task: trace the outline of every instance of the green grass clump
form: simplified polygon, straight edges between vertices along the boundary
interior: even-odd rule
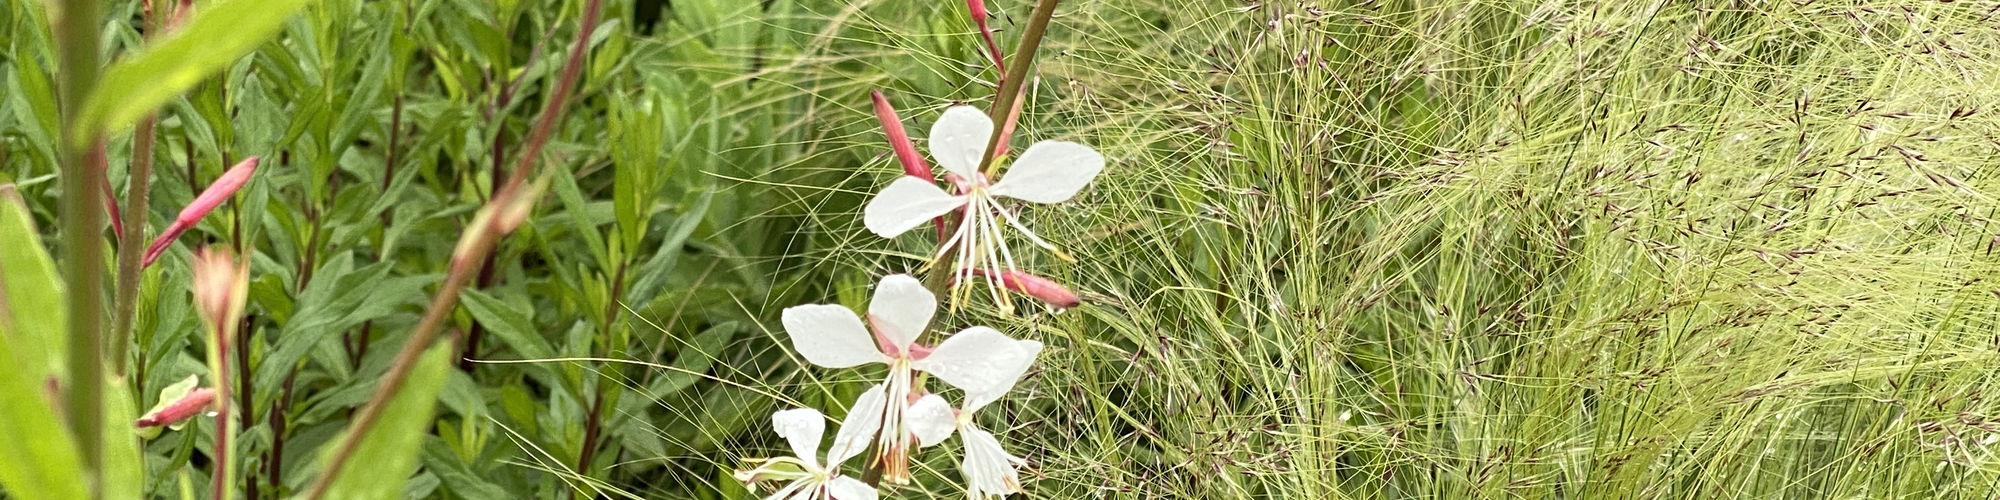
[[[1990,167],[2000,161],[2000,22],[1986,2],[1345,1],[1069,0],[1058,9],[1029,87],[1016,149],[1039,139],[1083,141],[1110,159],[1104,174],[1071,203],[1024,209],[1024,219],[1079,262],[1023,251],[1021,264],[1082,294],[1083,307],[1005,315],[977,299],[939,317],[941,330],[983,323],[1047,345],[1037,370],[979,420],[1026,460],[1026,498],[1990,498],[2000,477],[2000,270],[2000,191]],[[995,78],[961,1],[609,1],[577,89],[539,165],[554,181],[532,217],[497,248],[493,266],[446,323],[456,345],[483,339],[442,382],[407,497],[753,498],[728,476],[745,458],[786,452],[768,428],[771,410],[810,405],[837,417],[876,373],[802,368],[776,320],[782,307],[815,302],[861,305],[879,275],[922,270],[928,235],[882,241],[860,227],[860,206],[900,172],[869,106],[868,91],[884,89],[920,141],[947,105],[990,103]],[[220,170],[245,155],[265,158],[256,179],[151,267],[138,293],[128,412],[150,407],[161,388],[204,370],[203,333],[186,291],[189,251],[202,243],[234,246],[251,260],[234,457],[243,498],[293,497],[319,476],[316,463],[374,389],[447,269],[455,238],[512,164],[559,72],[585,0],[485,1],[311,1],[275,38],[160,108],[149,226],[156,232]],[[41,1],[0,1],[0,179],[14,183],[45,243],[55,243],[60,156],[52,35]],[[143,442],[147,498],[208,490],[211,421]],[[959,498],[955,444],[921,455],[915,484],[887,491],[889,498]],[[113,2],[102,38],[113,61],[141,47],[138,2]],[[990,0],[1002,47],[1012,47],[1031,9],[1029,2]],[[134,142],[128,128],[109,137],[109,179],[122,193]]]

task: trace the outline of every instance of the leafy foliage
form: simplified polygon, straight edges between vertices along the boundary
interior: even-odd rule
[[[1253,2],[1074,0],[1062,4],[1029,91],[1019,143],[1084,138],[1110,160],[1102,178],[1059,215],[1022,212],[1081,262],[1029,256],[1022,264],[1073,286],[1086,304],[1066,313],[1005,316],[976,302],[947,313],[940,324],[984,323],[1047,344],[1038,373],[980,420],[1007,424],[1008,448],[1027,457],[1030,498],[1118,498],[1990,496],[1996,483],[1993,259],[1996,121],[1990,4],[1907,0],[1872,2]],[[920,268],[927,245],[868,237],[858,218],[863,199],[899,173],[869,109],[867,91],[884,88],[916,135],[947,105],[989,97],[994,76],[960,2],[793,0],[610,1],[573,100],[539,166],[558,175],[532,218],[507,240],[448,324],[467,361],[430,359],[431,419],[402,418],[393,452],[414,474],[367,483],[413,497],[749,498],[728,476],[743,458],[728,450],[784,451],[761,427],[774,408],[839,408],[879,376],[799,370],[775,326],[780,308],[814,301],[860,305],[876,276]],[[511,165],[574,40],[583,0],[319,0],[288,11],[248,0],[216,0],[197,8],[226,13],[143,50],[139,2],[115,2],[102,32],[113,61],[91,127],[107,129],[112,191],[124,193],[133,140],[124,124],[158,111],[151,209],[141,215],[155,232],[225,168],[246,155],[265,158],[256,179],[149,268],[139,294],[133,369],[107,396],[106,428],[122,433],[163,387],[205,370],[200,322],[190,312],[188,255],[203,242],[234,246],[252,259],[247,325],[239,341],[237,472],[244,498],[294,497],[319,474],[315,464],[372,390],[448,267],[456,235]],[[51,259],[61,132],[46,1],[4,0],[0,23],[0,174],[24,203],[0,203],[0,242],[44,241],[0,246],[0,361],[0,482],[17,497],[76,498],[72,450],[44,402],[64,344]],[[110,481],[152,499],[208,489],[212,420],[145,440],[109,439]],[[939,453],[897,497],[955,497]],[[1028,4],[990,0],[1002,39],[1014,37]],[[275,31],[269,40],[220,43],[260,25]]]

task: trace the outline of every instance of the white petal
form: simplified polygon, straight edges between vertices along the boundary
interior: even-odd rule
[[[937,308],[936,297],[917,279],[903,273],[884,277],[877,285],[874,296],[869,307],[869,314],[879,321],[876,333],[887,338],[899,349],[905,349],[920,335],[925,331]]]
[[[1058,203],[1070,199],[1096,176],[1104,167],[1104,158],[1094,150],[1079,143],[1059,141],[1041,141],[1032,145],[1016,160],[990,189],[991,194],[1038,203]]]
[[[949,437],[957,426],[956,415],[948,403],[940,396],[932,394],[921,398],[906,409],[905,424],[916,437],[920,448],[932,446]]]
[[[932,156],[942,166],[949,171],[967,179],[973,179],[993,134],[994,124],[985,113],[974,107],[961,105],[948,108],[933,126],[928,140]]]
[[[773,430],[788,441],[794,452],[795,456],[816,468],[818,466],[816,458],[819,442],[824,433],[825,417],[818,411],[807,407],[775,412],[772,416]]]
[[[826,484],[828,491],[834,500],[878,500],[876,489],[857,479],[845,476],[837,476],[830,479]]]
[[[812,364],[829,368],[845,368],[870,363],[887,363],[890,359],[878,349],[861,320],[849,308],[828,304],[808,304],[785,309],[782,314],[782,322],[796,350]]]
[[[892,238],[921,225],[925,222],[964,206],[967,198],[949,194],[933,183],[907,176],[899,176],[870,201],[864,208],[864,225],[872,232],[884,238]]]
[[[976,427],[968,426],[960,433],[965,445],[965,454],[961,469],[967,480],[967,487],[975,498],[982,498],[986,495],[1003,496],[1020,491],[1018,477],[1014,465],[1019,459],[1007,454],[993,435]]]
[[[929,356],[912,364],[913,368],[932,374],[971,395],[994,398],[1010,389],[1034,361],[1042,346],[1037,341],[1012,339],[992,328],[976,326],[962,331],[941,342]]]
[[[828,452],[826,468],[837,471],[840,465],[846,460],[860,453],[871,443],[881,424],[884,411],[884,385],[877,384],[866,391],[855,400],[836,435],[832,447]]]

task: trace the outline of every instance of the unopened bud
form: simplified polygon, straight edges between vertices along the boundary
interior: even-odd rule
[[[896,156],[906,175],[928,181],[935,181],[931,168],[916,150],[897,113],[883,93],[878,90],[871,93],[875,113],[882,126]]]
[[[973,269],[971,273],[990,279],[997,279],[1007,289],[1033,297],[1059,309],[1065,309],[1080,306],[1080,298],[1074,293],[1052,280],[1016,270],[1009,270],[997,273],[984,269]]]
[[[173,425],[199,414],[209,409],[216,395],[216,390],[212,388],[198,388],[178,399],[158,408],[135,421],[134,426],[140,428],[167,426]]]
[[[193,292],[196,304],[202,317],[206,321],[222,335],[224,342],[233,333],[235,324],[242,311],[247,290],[248,262],[238,262],[234,255],[226,249],[204,248],[196,253],[192,261],[193,273]]]
[[[144,264],[150,266],[180,234],[191,228],[206,215],[232,196],[253,176],[260,159],[254,156],[245,159],[225,172],[201,193],[178,214],[174,222],[149,245],[144,258]]]

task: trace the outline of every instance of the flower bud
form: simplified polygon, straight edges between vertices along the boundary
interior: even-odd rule
[[[191,228],[210,212],[229,198],[244,185],[251,177],[259,163],[259,158],[254,156],[247,158],[231,168],[218,178],[178,214],[174,222],[149,245],[144,258],[144,265],[150,266],[180,234]]]
[[[202,318],[222,336],[220,340],[226,342],[233,332],[238,318],[241,314],[247,292],[248,261],[239,263],[233,254],[226,249],[204,248],[193,257],[193,290],[195,301]]]
[[[884,94],[878,91],[870,91],[874,109],[894,152],[906,175],[929,181],[934,181],[931,168],[915,148],[897,113]]]
[[[1009,270],[997,273],[984,269],[971,269],[973,274],[990,279],[998,279],[1005,288],[1033,297],[1059,309],[1065,309],[1078,306],[1081,302],[1077,295],[1052,280],[1016,270]]]
[[[199,414],[210,408],[216,395],[216,390],[212,388],[200,388],[192,391],[179,399],[169,403],[141,417],[134,423],[134,427],[141,428],[167,426],[173,425]]]

